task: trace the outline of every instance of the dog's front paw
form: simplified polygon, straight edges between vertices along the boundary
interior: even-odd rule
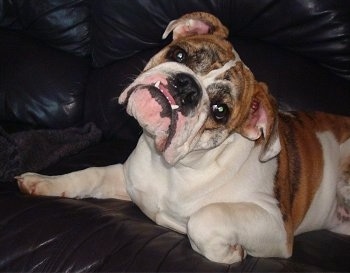
[[[222,219],[219,214],[212,211],[208,205],[208,209],[203,209],[190,217],[187,228],[187,232],[192,248],[210,260],[215,262],[229,264],[240,262],[247,256],[247,252],[242,245],[237,242],[238,235],[231,231],[230,228],[225,228],[225,224],[222,224]]]
[[[54,178],[49,176],[42,175],[34,173],[25,173],[15,177],[17,181],[19,188],[23,193],[33,195],[58,196],[65,196],[65,193],[59,190],[57,186],[53,183]]]
[[[193,236],[193,232],[190,237],[190,242],[193,249],[201,254],[210,260],[215,262],[227,264],[231,264],[243,261],[247,255],[246,251],[240,244],[231,243],[224,238],[220,236],[214,237],[206,240],[200,236]]]

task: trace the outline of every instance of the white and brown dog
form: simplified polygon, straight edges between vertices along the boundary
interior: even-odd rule
[[[125,163],[106,167],[92,168],[59,176],[45,176],[27,172],[17,178],[20,189],[27,194],[82,198],[86,197],[127,199],[135,202],[146,215],[158,224],[188,235],[192,248],[211,260],[224,263],[233,263],[241,260],[248,254],[259,257],[289,257],[292,253],[294,235],[317,229],[327,229],[350,236],[350,118],[318,113],[279,113],[274,99],[269,95],[266,85],[256,81],[252,73],[243,63],[227,39],[228,31],[217,18],[209,14],[196,12],[171,22],[164,33],[164,38],[173,31],[173,42],[152,58],[139,77],[119,96],[119,102],[125,105],[128,113],[136,118],[144,130],[136,148]]]

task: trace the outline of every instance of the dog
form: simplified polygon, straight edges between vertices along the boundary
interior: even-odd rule
[[[150,60],[141,74],[119,95],[119,101],[144,129],[136,147],[125,163],[104,167],[94,167],[60,176],[46,176],[33,173],[26,173],[16,177],[20,190],[24,193],[34,195],[60,196],[72,198],[115,198],[133,201],[144,213],[157,224],[188,235],[192,248],[212,261],[229,264],[242,261],[248,254],[257,257],[291,257],[294,235],[313,230],[326,229],[350,236],[350,118],[317,112],[280,112],[276,102],[265,84],[257,81],[227,39],[229,30],[213,15],[202,12],[195,12],[170,22],[162,38],[172,33],[173,41]]]

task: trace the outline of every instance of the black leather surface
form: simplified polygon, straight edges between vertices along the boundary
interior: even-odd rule
[[[14,32],[5,30],[0,30],[0,120],[28,123],[36,127],[63,128],[79,124],[82,120],[86,85],[89,70],[89,66],[86,60],[49,47],[41,42]]]
[[[230,29],[231,35],[259,40],[290,49],[304,56],[309,57],[323,65],[338,75],[349,79],[350,71],[348,64],[350,60],[349,52],[350,18],[350,2],[342,0],[306,0],[302,1],[256,0],[146,0],[122,1],[94,0],[68,0],[64,1],[42,0],[0,0],[0,27],[23,30],[27,33],[41,39],[52,46],[81,56],[92,55],[93,62],[96,66],[100,67],[113,61],[130,56],[142,50],[165,44],[161,36],[168,22],[179,17],[185,13],[198,10],[210,12],[219,17]]]
[[[96,66],[102,66],[115,60],[129,56],[143,49],[165,44],[161,39],[162,34],[168,22],[179,17],[183,14],[197,10],[210,12],[219,17],[225,25],[229,27],[231,36],[236,36],[268,42],[283,48],[287,48],[297,53],[310,58],[322,64],[343,77],[350,78],[350,69],[348,65],[350,58],[349,53],[350,47],[349,43],[350,27],[350,1],[334,0],[323,1],[315,0],[294,1],[262,0],[258,1],[250,0],[189,0],[185,1],[181,0],[134,0],[132,6],[126,1],[104,1],[94,0],[92,6],[92,46],[93,50],[92,55],[93,61]]]
[[[302,269],[312,271],[319,267],[307,266],[282,259],[260,259],[249,257],[245,262],[230,266],[210,262],[192,250],[186,237],[156,225],[149,221],[132,203],[115,200],[77,200],[50,198],[41,198],[37,199],[21,196],[17,194],[1,192],[0,198],[1,224],[6,224],[7,228],[0,238],[0,257],[7,257],[0,261],[0,272],[7,272],[168,272],[248,272],[259,270],[290,272]],[[4,204],[17,214],[8,214],[8,208],[5,212]]]
[[[142,131],[135,120],[127,114],[123,106],[118,104],[118,97],[124,88],[133,81],[143,68],[148,60],[157,52],[159,48],[146,50],[139,53],[132,57],[119,60],[119,61],[101,68],[95,68],[91,70],[86,92],[85,113],[84,117],[86,122],[92,121],[99,125],[106,137],[118,136],[118,138],[132,140],[136,142],[139,136]]]
[[[61,1],[51,0],[0,0],[0,27],[17,30],[23,30],[28,34],[39,39],[56,48],[81,56],[85,56],[90,54],[89,14],[89,1],[85,0],[65,0]]]
[[[253,72],[257,80],[265,82],[268,86],[271,93],[277,98],[282,109],[305,110],[317,110],[344,115],[350,115],[350,108],[347,101],[350,89],[350,81],[335,75],[315,61],[309,58],[305,58],[292,51],[270,44],[259,41],[242,39],[233,37],[231,40],[242,59]]]

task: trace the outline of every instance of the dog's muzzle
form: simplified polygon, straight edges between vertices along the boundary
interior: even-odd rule
[[[119,103],[125,105],[128,113],[136,119],[147,134],[154,139],[155,147],[158,152],[164,155],[165,160],[172,165],[185,154],[187,153],[192,143],[205,120],[207,113],[205,105],[207,101],[204,88],[191,70],[185,66],[177,63],[163,63],[151,69],[147,70],[143,73],[128,87],[122,93],[119,98]]]

